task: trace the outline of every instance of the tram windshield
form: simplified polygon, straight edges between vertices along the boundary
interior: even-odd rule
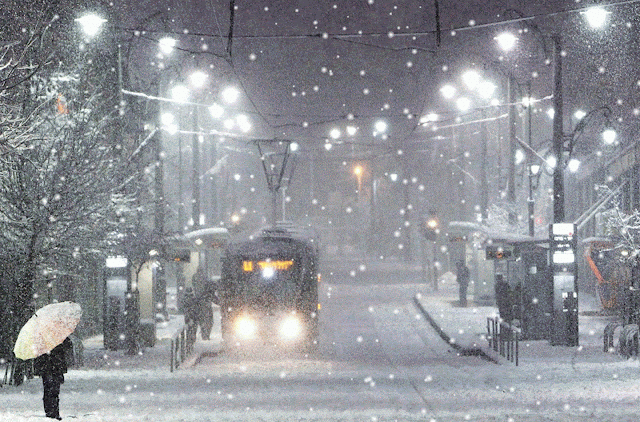
[[[293,259],[272,260],[268,259],[260,259],[252,260],[246,259],[242,261],[242,283],[238,286],[239,292],[247,301],[255,305],[270,307],[278,303],[290,303],[295,300],[297,289],[296,277],[297,267]]]

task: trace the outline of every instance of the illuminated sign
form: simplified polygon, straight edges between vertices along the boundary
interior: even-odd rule
[[[490,245],[486,247],[486,259],[488,260],[497,259],[495,260],[505,259],[509,259],[514,258],[517,253],[516,249],[511,245]]]
[[[191,254],[189,249],[178,249],[174,251],[173,252],[173,259],[176,263],[177,262],[189,263]]]
[[[109,268],[123,268],[127,266],[128,262],[127,258],[120,256],[111,256],[106,258],[106,267]]]
[[[255,264],[262,270],[268,269],[285,271],[290,269],[294,262],[293,260],[277,260],[273,261],[259,261],[255,262]],[[254,261],[243,261],[243,271],[247,272],[251,272],[254,270]]]
[[[552,257],[554,264],[573,264],[575,261],[575,255],[573,250],[557,250],[553,252]]]

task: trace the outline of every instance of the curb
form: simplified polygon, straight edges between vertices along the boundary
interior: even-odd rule
[[[444,342],[458,352],[462,356],[477,356],[492,363],[499,364],[497,360],[478,347],[464,347],[452,340],[450,336],[442,329],[423,306],[418,297],[417,294],[414,298],[414,303],[432,327]]]

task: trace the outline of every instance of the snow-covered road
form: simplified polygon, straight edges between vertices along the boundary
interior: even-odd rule
[[[114,365],[101,369],[79,369],[70,371],[61,392],[61,414],[75,421],[448,421],[633,421],[640,419],[640,372],[637,361],[625,361],[603,354],[603,360],[575,361],[573,365],[546,359],[537,360],[530,353],[519,368],[505,361],[497,365],[475,357],[461,357],[439,337],[421,316],[410,299],[417,293],[431,294],[428,285],[376,281],[368,282],[327,278],[322,290],[322,330],[320,346],[314,354],[306,354],[269,347],[227,351],[217,356],[205,357],[194,367],[170,373],[165,366],[158,369],[126,369]],[[35,378],[19,388],[7,387],[0,390],[4,409],[0,411],[0,421],[42,420],[40,381]]]

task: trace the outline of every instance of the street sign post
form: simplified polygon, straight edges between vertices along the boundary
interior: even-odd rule
[[[550,282],[553,287],[553,319],[551,341],[552,345],[579,346],[578,333],[578,301],[576,253],[577,249],[577,226],[572,223],[555,223],[550,225],[550,260],[552,268]]]

